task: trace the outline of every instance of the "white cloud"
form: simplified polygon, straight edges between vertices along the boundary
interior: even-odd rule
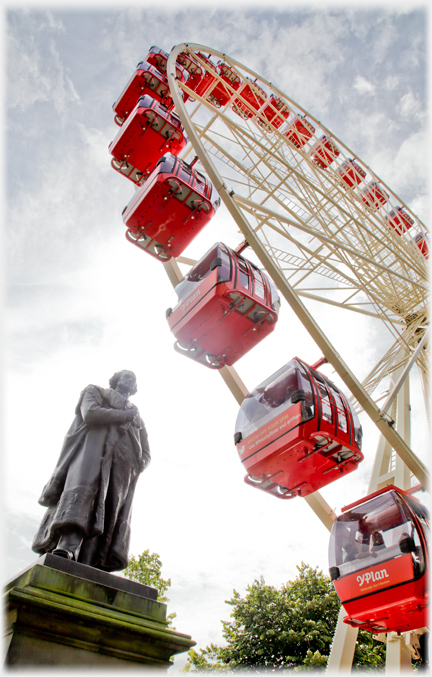
[[[361,94],[371,95],[375,93],[376,88],[374,84],[369,81],[363,76],[357,75],[353,85],[354,89]]]
[[[425,121],[426,113],[419,99],[411,92],[407,92],[400,100],[396,110],[404,119],[409,120],[417,120],[421,122]]]
[[[406,195],[415,195],[417,200],[421,197],[426,197],[428,190],[428,138],[425,130],[411,135],[403,141],[399,147],[391,151],[381,151],[374,156],[371,164],[382,179],[400,196],[402,200],[406,199]]]
[[[11,21],[7,41],[8,74],[7,81],[7,106],[13,109],[25,110],[31,107],[35,102],[52,102],[58,114],[64,114],[66,105],[71,102],[79,102],[79,97],[72,81],[65,73],[65,69],[55,46],[55,36],[64,33],[64,26],[60,19],[56,20],[50,11],[42,14],[42,18],[39,22],[29,12],[21,15],[24,19],[21,23]],[[48,48],[50,55],[48,60],[44,52]]]
[[[387,78],[384,83],[384,86],[386,89],[391,91],[396,89],[397,88],[399,83],[399,79],[397,76],[393,75]]]

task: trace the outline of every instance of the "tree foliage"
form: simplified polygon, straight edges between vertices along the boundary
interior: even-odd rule
[[[184,671],[216,669],[225,670],[254,667],[272,669],[315,670],[326,666],[340,607],[340,603],[330,579],[320,571],[303,563],[297,567],[298,574],[295,580],[283,585],[279,590],[265,583],[264,578],[257,579],[248,587],[244,598],[234,589],[232,599],[226,602],[232,608],[230,621],[222,621],[225,646],[217,647],[213,644],[198,652],[191,650]],[[357,666],[377,668],[385,662],[383,645],[373,641],[371,633],[363,633],[364,637],[359,638],[354,661]]]
[[[221,649],[220,656],[223,662],[238,665],[251,665],[295,667],[304,661],[309,652],[327,653],[332,640],[332,632],[338,615],[339,605],[337,596],[328,578],[318,571],[302,563],[298,568],[299,574],[295,580],[286,584],[279,590],[266,584],[262,577],[247,588],[247,595],[243,600],[237,591],[228,603],[232,608],[232,621],[223,622],[223,635],[229,645]]]
[[[147,549],[141,553],[138,557],[131,556],[127,567],[123,571],[124,576],[139,583],[153,587],[158,590],[158,601],[165,603],[169,603],[169,598],[164,594],[171,585],[171,578],[165,579],[161,576],[162,563],[158,553],[152,553]],[[176,617],[176,613],[171,613],[168,617],[169,624],[174,617]]]
[[[124,576],[142,584],[157,588],[158,592],[158,601],[167,603],[169,600],[164,594],[171,585],[171,579],[166,580],[162,578],[161,573],[162,563],[157,553],[152,553],[147,549],[137,557],[133,556],[130,557],[128,566],[123,571]]]

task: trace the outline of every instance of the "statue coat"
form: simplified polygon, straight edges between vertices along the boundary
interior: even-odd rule
[[[82,392],[75,411],[75,418],[66,436],[56,467],[39,500],[47,510],[32,545],[33,551],[43,554],[55,548],[60,535],[68,529],[80,529],[85,536],[77,561],[108,571],[121,570],[127,566],[130,535],[130,522],[133,497],[138,476],[151,461],[147,433],[139,414],[133,422],[124,423],[121,411],[134,406],[116,390],[89,385]]]

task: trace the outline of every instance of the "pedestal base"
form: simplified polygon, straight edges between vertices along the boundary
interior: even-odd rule
[[[6,585],[6,666],[11,667],[59,666],[144,667],[167,669],[172,663],[169,657],[189,650],[195,643],[189,635],[182,634],[169,628],[166,619],[166,605],[157,601],[157,589],[71,561],[47,553],[32,566]]]

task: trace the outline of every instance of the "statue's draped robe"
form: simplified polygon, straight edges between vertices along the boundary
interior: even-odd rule
[[[82,392],[75,411],[76,416],[66,436],[57,465],[39,500],[40,504],[48,508],[33,542],[33,551],[43,554],[55,548],[61,535],[72,529],[83,533],[84,539],[78,558],[83,563],[108,571],[122,570],[127,566],[130,535],[130,522],[133,496],[138,477],[150,460],[150,455],[147,434],[143,421],[139,417],[139,427],[133,423],[120,423],[121,411],[133,406],[128,400],[115,390],[89,385]]]

